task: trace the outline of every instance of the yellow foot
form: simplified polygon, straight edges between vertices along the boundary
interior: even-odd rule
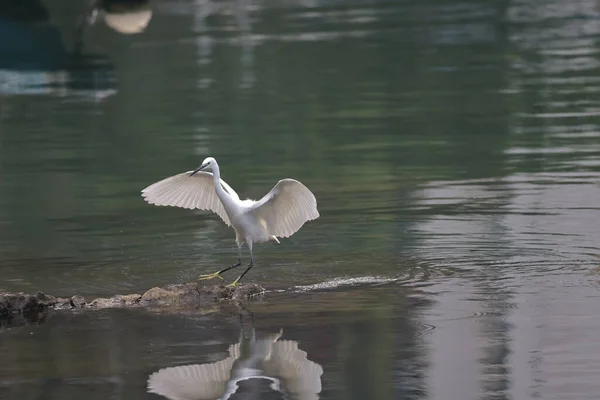
[[[219,272],[214,272],[216,273],[200,275],[199,280],[208,280],[216,278],[223,280],[223,278],[221,277]]]
[[[231,288],[237,287],[239,285],[238,281],[240,280],[238,279],[237,279],[231,283],[227,285],[226,286],[226,287]]]

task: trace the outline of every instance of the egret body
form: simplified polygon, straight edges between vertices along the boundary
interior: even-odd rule
[[[242,265],[242,247],[245,242],[250,252],[250,261],[246,270],[230,285],[235,286],[254,265],[253,248],[254,243],[262,243],[271,240],[279,242],[278,237],[289,237],[299,230],[306,222],[319,217],[315,195],[305,186],[295,179],[282,179],[263,197],[257,201],[249,199],[241,200],[237,193],[221,178],[219,166],[214,158],[208,156],[196,170],[178,174],[159,181],[142,190],[142,196],[148,203],[160,206],[170,206],[191,209],[209,210],[217,214],[227,226],[231,226],[235,230],[238,249],[238,258],[237,263],[214,273],[200,276],[200,279],[222,278],[221,273]],[[208,169],[212,170],[212,173],[204,171]]]

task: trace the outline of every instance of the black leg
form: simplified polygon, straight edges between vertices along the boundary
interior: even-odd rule
[[[230,287],[234,287],[237,286],[239,282],[249,271],[253,266],[254,263],[252,246],[252,242],[248,242],[248,246],[250,253],[250,261],[247,268],[235,281],[228,285],[226,286]]]
[[[241,259],[242,258],[238,258],[238,262],[235,264],[229,267],[227,267],[219,271],[218,270],[218,274],[220,274],[234,268],[238,267],[242,264]]]
[[[238,283],[246,274],[253,266],[253,261],[251,261],[248,266],[246,270],[237,278],[235,282]]]

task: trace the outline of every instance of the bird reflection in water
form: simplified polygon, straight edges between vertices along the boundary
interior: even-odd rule
[[[89,27],[95,25],[98,20],[102,20],[109,27],[119,33],[127,35],[141,33],[146,29],[152,17],[152,10],[148,0],[88,0],[84,10],[77,23],[77,28],[76,41],[75,45],[77,50],[80,51],[82,44],[84,31]]]
[[[198,400],[271,399],[294,399],[301,400],[318,399],[321,391],[321,377],[323,370],[320,365],[307,359],[307,353],[298,348],[298,342],[290,340],[280,340],[284,331],[267,335],[257,340],[253,324],[251,330],[245,333],[242,325],[240,332],[240,337],[238,342],[229,346],[227,359],[212,363],[187,365],[164,368],[150,375],[147,386],[148,392],[161,395],[171,400]]]

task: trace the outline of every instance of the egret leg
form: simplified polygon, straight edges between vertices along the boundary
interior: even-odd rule
[[[247,268],[236,280],[231,283],[226,286],[228,287],[233,287],[237,286],[239,282],[249,271],[253,266],[254,264],[252,244],[250,241],[248,244],[250,255],[250,263],[249,263]]]
[[[237,263],[231,266],[225,268],[216,272],[209,274],[200,275],[199,280],[207,280],[217,278],[223,280],[223,279],[220,275],[225,272],[231,269],[238,267],[242,264],[242,253],[241,246],[238,246],[238,259]]]

